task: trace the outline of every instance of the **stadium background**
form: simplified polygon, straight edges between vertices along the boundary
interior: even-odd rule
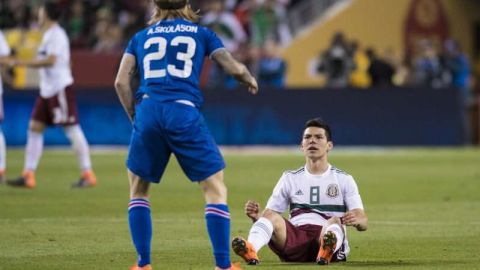
[[[476,1],[462,0],[404,0],[391,2],[374,0],[342,1],[267,1],[287,19],[277,21],[278,34],[279,57],[286,61],[285,83],[279,86],[263,84],[259,98],[243,97],[242,90],[226,79],[220,83],[211,83],[212,64],[207,62],[201,86],[206,90],[207,102],[204,110],[208,123],[219,143],[223,145],[291,145],[297,143],[297,133],[304,119],[321,115],[331,122],[339,145],[455,145],[478,144],[479,119],[477,81],[480,50],[480,6]],[[145,11],[149,1],[138,1],[134,4],[123,1],[62,1],[70,15],[77,2],[84,2],[85,25],[91,22],[94,26],[86,27],[76,39],[72,36],[73,20],[63,19],[64,26],[71,30],[73,68],[82,124],[89,142],[95,145],[124,145],[128,143],[129,124],[114,93],[113,81],[123,49],[131,34],[145,22],[138,20],[149,16]],[[468,104],[464,104],[464,95],[450,84],[437,91],[419,83],[397,82],[379,92],[379,87],[352,83],[341,89],[329,87],[324,74],[311,71],[311,66],[321,52],[326,51],[335,32],[340,32],[350,40],[358,43],[361,51],[369,47],[391,58],[399,74],[405,58],[414,58],[417,44],[423,40],[432,40],[440,49],[445,40],[452,38],[459,41],[471,64]],[[8,145],[25,145],[26,128],[38,84],[38,76],[35,70],[17,68],[11,71],[12,84],[5,93],[5,121],[3,126]],[[8,41],[19,57],[33,57],[41,35],[35,23],[35,1],[2,1],[4,30]],[[241,22],[247,38],[236,40],[234,34],[225,38],[229,43],[239,43],[235,47],[237,57],[250,63],[252,53],[244,47],[258,47],[253,24],[266,22],[244,19],[246,15],[256,16],[260,6],[246,7],[250,1],[226,1],[225,13],[232,15]],[[62,132],[54,129],[47,132],[46,143],[50,145],[68,144]],[[10,6],[14,6],[25,14],[15,25],[8,25],[5,14],[16,13],[4,11]],[[202,8],[204,17],[209,16],[210,1],[192,1],[193,6]],[[122,38],[102,37],[100,25],[108,34],[123,30]],[[137,14],[137,20],[130,24],[132,14]],[[410,73],[414,73],[414,67],[408,66]],[[269,31],[277,31],[273,25]],[[443,136],[436,136],[442,130]],[[279,137],[271,134],[284,134]],[[265,125],[269,128],[257,128]]]
[[[366,233],[348,232],[352,252],[347,263],[328,266],[334,269],[478,269],[480,249],[480,197],[480,153],[478,147],[478,65],[480,46],[480,4],[475,0],[264,0],[273,3],[287,23],[290,36],[282,31],[279,56],[288,63],[284,87],[262,86],[259,96],[252,97],[226,79],[212,85],[207,72],[202,82],[207,100],[203,110],[214,135],[222,147],[227,163],[225,178],[229,191],[229,203],[232,220],[232,235],[246,235],[251,225],[242,212],[246,199],[257,199],[263,206],[282,172],[302,166],[304,159],[297,147],[304,120],[321,115],[333,125],[335,145],[355,147],[335,147],[329,158],[331,163],[353,175],[357,181],[369,218],[369,229]],[[45,138],[50,147],[44,152],[37,174],[38,186],[33,190],[14,189],[0,184],[0,270],[21,269],[127,269],[135,259],[127,223],[128,185],[124,168],[125,150],[131,127],[117,99],[112,84],[125,41],[133,30],[122,28],[122,45],[95,42],[93,27],[110,20],[116,34],[132,13],[141,13],[141,7],[149,1],[115,1],[105,0],[63,1],[66,12],[78,1],[89,6],[84,12],[88,26],[84,38],[72,43],[73,67],[82,125],[88,139],[93,144],[92,161],[99,181],[95,189],[71,190],[69,185],[78,175],[75,155],[63,145],[68,143],[59,129],[49,130]],[[197,187],[189,182],[176,162],[172,159],[161,184],[152,188],[151,197],[154,231],[152,257],[155,269],[213,269],[207,234],[203,225],[203,200]],[[365,85],[365,78],[340,88],[330,86],[324,72],[317,72],[316,62],[338,32],[359,43],[361,48],[373,47],[383,58],[392,57],[398,65],[396,76],[388,87]],[[468,97],[451,85],[433,88],[405,79],[404,70],[414,73],[412,65],[403,66],[409,47],[428,39],[440,49],[449,37],[458,40],[468,57],[471,67]],[[15,69],[10,71],[11,80],[4,94],[5,120],[2,126],[8,144],[7,159],[8,177],[17,176],[23,168],[23,150],[28,120],[37,90],[38,78],[34,70]],[[19,57],[33,57],[41,35],[35,25],[35,0],[0,0],[0,25]],[[262,264],[255,267],[241,266],[245,269],[318,269],[316,265],[280,263],[275,255],[266,248],[261,251]],[[228,11],[244,23],[255,14],[241,5],[256,1],[227,1]],[[247,62],[258,53],[241,47],[236,56]],[[199,8],[210,1],[190,1]],[[247,44],[258,42],[249,31]],[[121,145],[105,151],[100,145]],[[254,17],[261,21],[263,12]]]

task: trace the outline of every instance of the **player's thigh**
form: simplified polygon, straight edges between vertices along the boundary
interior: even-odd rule
[[[225,168],[224,160],[217,145],[206,124],[203,117],[197,109],[188,105],[178,103],[170,105],[173,107],[168,111],[170,115],[166,124],[166,132],[168,132],[168,142],[180,165],[187,176],[193,181],[202,181],[222,170]]]
[[[297,227],[290,223],[289,221],[285,220],[287,236],[286,242],[282,245],[277,245],[271,242],[270,247],[283,261],[296,262],[311,262],[315,261],[319,246],[318,238],[321,230],[321,226],[311,225],[305,225]]]
[[[50,124],[67,126],[68,125],[73,125],[79,123],[78,114],[75,95],[73,88],[71,86],[67,86],[66,88],[59,92],[55,95],[46,99],[49,119]]]
[[[53,119],[51,116],[49,107],[49,103],[48,99],[38,96],[36,100],[32,111],[31,118],[31,123],[32,121],[44,123],[46,125],[52,125],[53,123]]]
[[[148,181],[142,180],[141,177],[128,170],[128,174],[130,182],[130,197],[131,199],[148,197],[148,194],[150,182]]]
[[[61,92],[59,97],[58,99],[60,107],[62,111],[63,116],[62,114],[61,120],[64,121],[59,123],[59,124],[64,125],[69,125],[78,124],[79,122],[79,117],[75,92],[72,86],[68,86]]]
[[[130,141],[127,162],[127,166],[130,171],[144,180],[158,183],[168,163],[171,152],[169,147],[165,139],[165,135],[157,120],[157,116],[158,114],[154,105],[150,102],[141,101],[143,102],[136,107],[136,116],[133,124],[133,128]]]

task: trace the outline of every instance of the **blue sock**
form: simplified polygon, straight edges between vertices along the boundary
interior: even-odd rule
[[[152,225],[150,211],[150,205],[148,200],[144,199],[131,199],[129,205],[128,210],[130,231],[132,238],[134,244],[138,255],[138,266],[142,267],[150,263],[150,251],[152,235]]]
[[[224,268],[228,268],[231,266],[230,259],[230,248],[229,244],[230,240],[230,216],[228,206],[223,204],[207,204],[205,208],[205,215],[207,228],[211,242],[213,247],[213,251],[217,267]]]

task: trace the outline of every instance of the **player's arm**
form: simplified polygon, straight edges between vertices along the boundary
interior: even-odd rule
[[[356,208],[349,211],[342,217],[342,223],[348,226],[352,226],[356,228],[359,231],[366,231],[368,227],[368,220],[367,215],[366,215],[364,210],[360,208]]]
[[[31,59],[27,60],[19,59],[13,59],[11,63],[12,66],[24,66],[34,68],[50,67],[54,65],[56,61],[56,56],[54,55],[48,55],[46,58],[42,59]]]
[[[256,79],[251,75],[246,66],[239,62],[235,60],[231,54],[225,49],[220,49],[213,53],[212,58],[228,73],[234,77],[240,82],[248,87],[250,93],[255,94],[258,92],[258,85]]]
[[[136,61],[135,56],[131,54],[125,53],[122,58],[115,82],[115,88],[120,101],[127,114],[131,121],[133,121],[135,113],[135,101],[134,90],[131,86],[135,76],[136,72]]]

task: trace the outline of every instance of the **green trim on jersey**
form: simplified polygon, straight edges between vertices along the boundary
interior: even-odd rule
[[[345,212],[347,211],[347,207],[344,205],[317,205],[303,204],[291,203],[290,206],[290,211],[297,208],[302,209],[310,209],[327,212]]]

